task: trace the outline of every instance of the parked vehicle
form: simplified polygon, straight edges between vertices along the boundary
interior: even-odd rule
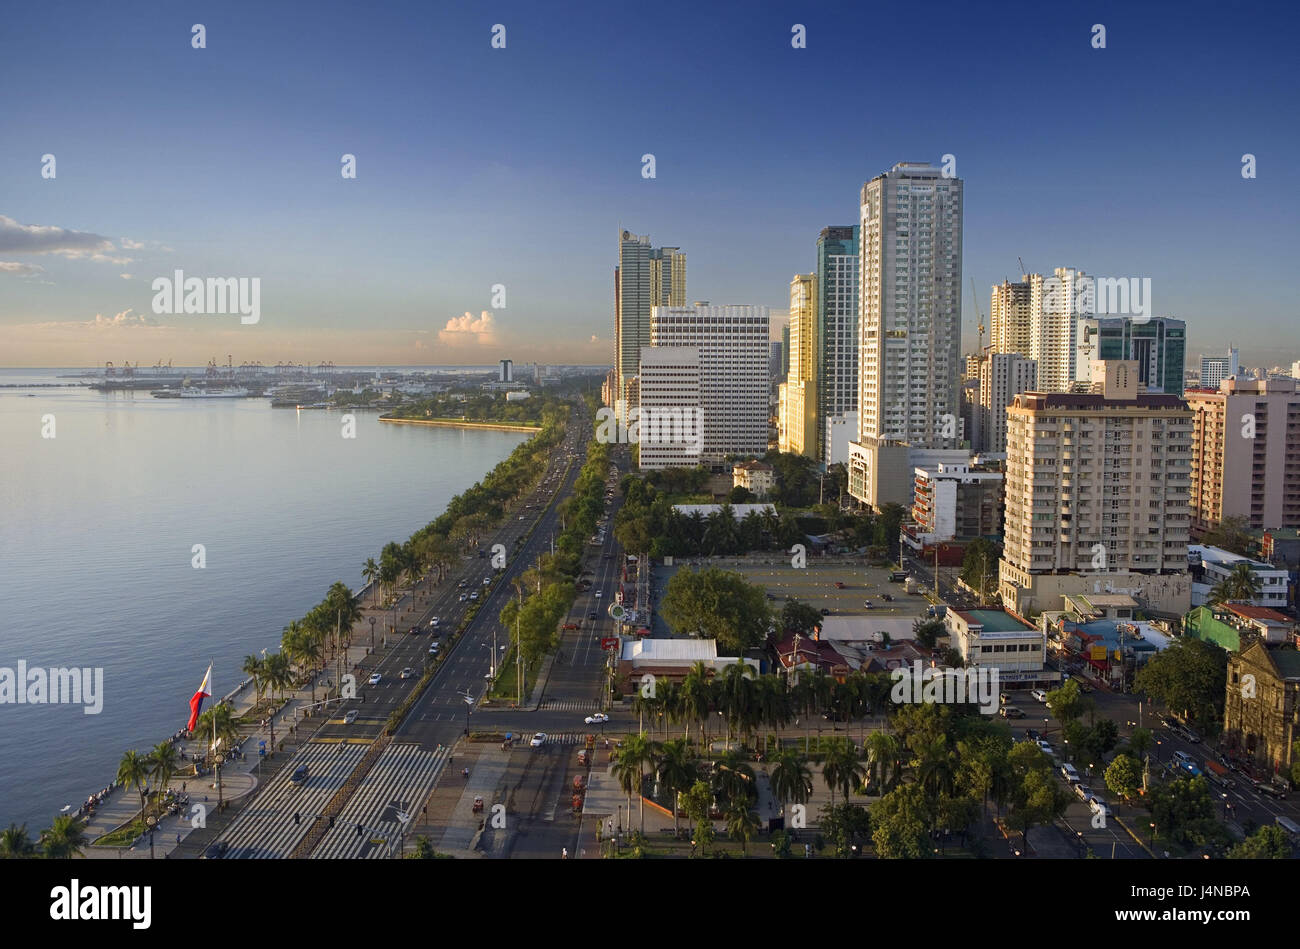
[[[1067,762],[1060,765],[1060,771],[1063,777],[1071,784],[1075,784],[1080,782],[1080,777],[1074,766]]]
[[[1046,704],[1047,700],[1045,691],[1041,689],[1034,689],[1030,694],[1033,698],[1041,703]]]
[[[1221,786],[1228,788],[1235,788],[1235,781],[1231,778],[1229,770],[1223,765],[1210,759],[1204,761],[1206,776]]]
[[[1011,705],[1001,706],[999,712],[1002,717],[1009,719],[1019,719],[1025,717],[1025,713],[1019,707]]]

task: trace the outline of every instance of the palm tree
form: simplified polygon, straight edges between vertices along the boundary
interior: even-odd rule
[[[681,714],[686,724],[685,737],[689,739],[690,722],[701,722],[707,718],[710,708],[709,674],[705,665],[701,660],[694,664],[681,684]]]
[[[647,765],[654,771],[657,760],[657,745],[643,732],[642,732],[625,740],[619,754],[619,762],[623,764],[624,758],[628,758],[627,767],[635,767],[637,771],[637,787],[640,798],[640,830],[644,835],[644,795],[640,793],[644,782],[644,772]],[[629,820],[630,818],[630,796],[629,798]]]
[[[320,644],[314,640],[305,639],[293,645],[290,651],[290,656],[298,666],[300,672],[305,669],[309,672],[312,691],[312,703],[315,704],[316,668],[322,657],[322,649]]]
[[[53,859],[66,859],[76,856],[82,856],[87,840],[81,820],[68,815],[62,815],[54,819],[51,827],[41,833],[41,843],[45,858]]]
[[[0,833],[0,859],[19,859],[34,856],[35,847],[28,834],[26,824],[20,826],[11,822],[8,828]]]
[[[195,735],[202,735],[206,739],[214,734],[219,745],[229,746],[240,736],[239,728],[233,716],[230,706],[223,702],[212,706],[201,714],[196,725]],[[217,748],[213,748],[214,755]]]
[[[143,820],[145,809],[145,790],[149,776],[149,766],[147,760],[132,749],[126,752],[120,762],[116,776],[116,780],[128,791],[133,785],[138,789],[140,796],[140,812]]]
[[[737,801],[726,811],[726,825],[729,836],[740,841],[742,846],[742,855],[747,856],[747,844],[758,832],[760,828],[760,823],[757,813],[749,808],[746,804]]]
[[[630,828],[631,814],[631,800],[634,790],[639,796],[643,789],[643,774],[642,759],[638,756],[644,753],[644,745],[629,737],[623,741],[623,745],[619,750],[613,769],[613,773],[621,788],[627,794],[628,824]]]
[[[250,654],[245,657],[241,670],[245,674],[252,677],[255,691],[256,705],[260,706],[265,684],[263,676],[263,661],[256,656]]]
[[[792,750],[785,750],[778,754],[770,776],[770,783],[773,794],[784,809],[786,803],[806,804],[810,797],[813,789],[812,774],[805,757]]]
[[[166,789],[171,779],[176,774],[178,757],[175,747],[169,742],[159,742],[145,760],[151,777],[158,792],[158,802],[161,810],[162,794]]]
[[[899,778],[899,747],[897,739],[892,735],[882,731],[876,731],[866,738],[865,749],[867,760],[867,777],[869,785],[876,789],[879,794],[883,794],[892,788]]]
[[[380,567],[373,557],[367,559],[362,571],[363,577],[372,590],[372,606],[377,602],[378,582],[380,575]]]
[[[726,667],[719,680],[720,707],[725,713],[727,721],[727,738],[730,743],[734,724],[739,736],[743,739],[743,731],[752,719],[752,714],[756,706],[756,688],[752,677],[753,671],[743,660]]]
[[[947,737],[941,735],[925,746],[917,760],[917,781],[923,788],[929,801],[936,802],[943,795],[952,795],[956,777],[956,755],[948,746]]]
[[[729,750],[720,756],[714,765],[713,784],[715,792],[730,803],[741,801],[748,807],[757,797],[754,770],[743,761],[738,753]]]
[[[679,827],[678,812],[681,792],[689,789],[698,778],[698,770],[691,758],[686,739],[677,739],[664,742],[661,746],[661,752],[658,763],[658,771],[659,779],[663,786],[673,794],[674,834],[675,838]]]
[[[851,789],[861,784],[864,773],[856,746],[849,739],[836,739],[827,751],[823,765],[823,779],[831,793],[831,805],[834,806],[836,788],[842,789],[844,799],[848,799]]]
[[[1217,604],[1229,602],[1251,601],[1260,595],[1261,586],[1249,561],[1241,561],[1234,565],[1227,576],[1214,586],[1209,597],[1210,603]]]

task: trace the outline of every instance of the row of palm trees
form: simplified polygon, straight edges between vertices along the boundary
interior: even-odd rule
[[[140,795],[141,809],[141,819],[147,818],[146,797],[150,783],[155,789],[155,800],[161,817],[162,796],[169,783],[179,770],[179,759],[175,747],[169,742],[161,742],[146,754],[142,755],[134,749],[126,751],[119,764],[116,779],[127,791],[134,787]]]
[[[1215,604],[1234,602],[1250,602],[1260,595],[1261,585],[1250,562],[1243,561],[1234,565],[1226,576],[1211,589],[1208,602]]]
[[[54,818],[51,827],[41,831],[38,842],[32,842],[25,824],[12,823],[0,833],[0,859],[27,859],[41,857],[51,859],[66,859],[82,855],[87,840],[82,822],[75,817],[64,815]]]
[[[837,720],[861,719],[884,708],[893,685],[890,674],[854,671],[842,683],[819,669],[803,675],[755,675],[751,666],[738,662],[714,677],[703,662],[697,662],[680,683],[657,679],[654,689],[638,689],[633,704],[641,713],[662,719],[665,736],[670,723],[682,726],[689,740],[692,726],[698,726],[702,738],[707,740],[707,723],[716,712],[725,720],[727,741],[737,735],[742,741],[765,728],[779,736],[786,725],[825,713]]]

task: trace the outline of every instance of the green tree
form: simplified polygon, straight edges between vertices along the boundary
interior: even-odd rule
[[[177,752],[173,744],[169,742],[159,742],[153,749],[145,761],[157,792],[159,806],[161,810],[162,795],[166,790],[171,778],[175,775],[178,765],[178,757]]]
[[[806,804],[810,797],[813,789],[813,780],[806,758],[794,750],[786,749],[777,754],[770,776],[770,784],[773,795],[783,807],[787,804]]]
[[[707,567],[702,571],[678,570],[668,583],[660,608],[660,613],[673,633],[717,640],[720,655],[742,655],[765,638],[772,620],[763,587],[748,583],[740,574]]]
[[[1223,719],[1228,655],[1220,646],[1191,637],[1177,637],[1170,646],[1153,657],[1135,674],[1135,688],[1162,702],[1167,707],[1192,720],[1204,732],[1217,732]]]
[[[1111,792],[1126,800],[1136,797],[1142,783],[1142,767],[1139,760],[1127,754],[1119,754],[1112,761],[1105,771],[1105,784]]]
[[[1243,516],[1230,516],[1224,518],[1215,526],[1206,531],[1200,542],[1207,546],[1214,546],[1242,556],[1250,556],[1255,543],[1253,536],[1249,532],[1249,520]]]
[[[842,858],[860,856],[862,845],[871,838],[871,818],[867,807],[846,802],[839,805],[828,805],[822,809],[819,820],[819,829],[822,835],[831,845],[836,856]]]
[[[947,630],[943,620],[937,619],[917,619],[913,624],[914,637],[920,647],[928,650],[934,649],[938,638],[946,634]]]
[[[861,784],[865,775],[858,750],[851,740],[844,738],[838,738],[830,742],[824,757],[822,776],[831,794],[831,805],[834,806],[835,792],[838,788],[846,800],[852,790]]]
[[[962,581],[973,589],[981,592],[982,603],[989,590],[997,585],[998,566],[1001,550],[996,544],[981,537],[973,540],[967,545],[959,575]]]
[[[1160,835],[1186,846],[1202,846],[1221,842],[1226,831],[1215,819],[1214,804],[1207,781],[1202,777],[1176,779],[1154,787],[1150,793],[1152,818]]]
[[[1240,843],[1230,849],[1227,854],[1228,859],[1290,859],[1292,851],[1292,846],[1285,832],[1277,825],[1263,825]]]
[[[1227,575],[1211,589],[1208,600],[1211,604],[1220,604],[1230,602],[1251,602],[1260,595],[1261,584],[1249,562],[1238,562],[1232,567]]]
[[[747,855],[747,845],[758,833],[761,825],[757,813],[749,808],[746,803],[739,801],[733,801],[727,810],[726,817],[727,834],[733,839],[740,841],[742,849],[742,855]]]
[[[925,803],[923,791],[919,785],[904,784],[886,794],[875,804],[870,807],[870,824],[875,852],[881,859],[915,859],[932,857],[933,851],[927,829],[931,818]]]
[[[658,776],[663,785],[673,796],[674,835],[676,836],[679,824],[678,815],[680,808],[682,792],[689,790],[698,779],[698,770],[691,758],[686,739],[678,739],[663,742],[658,763]]]
[[[128,791],[135,786],[140,796],[140,813],[142,820],[145,814],[145,797],[147,784],[149,776],[149,764],[147,758],[132,749],[126,752],[120,762],[115,779]]]
[[[4,831],[0,832],[0,859],[22,859],[32,857],[35,852],[35,847],[27,832],[26,823],[20,826],[12,822]]]
[[[792,598],[787,598],[780,614],[780,630],[787,633],[796,632],[804,636],[810,636],[813,631],[821,626],[822,620],[820,613],[816,608]]]
[[[55,817],[51,827],[41,833],[41,845],[44,856],[50,859],[66,859],[83,855],[83,849],[88,843],[84,830],[84,826],[80,820],[69,815]]]

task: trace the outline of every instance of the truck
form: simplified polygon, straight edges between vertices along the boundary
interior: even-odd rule
[[[1207,758],[1204,762],[1204,771],[1207,777],[1215,783],[1227,788],[1235,788],[1235,782],[1231,777],[1229,769],[1218,762]]]

